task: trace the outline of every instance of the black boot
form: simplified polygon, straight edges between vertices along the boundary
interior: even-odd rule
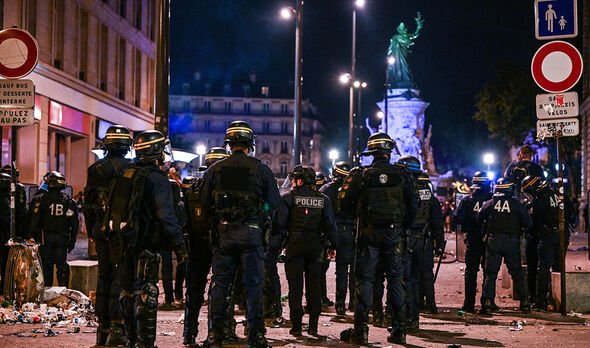
[[[383,312],[379,310],[373,310],[373,318],[372,322],[373,326],[378,327],[383,327]]]
[[[267,341],[265,337],[263,332],[258,332],[251,340],[249,337],[248,348],[269,348],[270,346]]]
[[[109,334],[110,328],[110,324],[103,324],[99,323],[99,325],[97,329],[96,341],[96,345],[99,346],[104,346],[107,340],[107,338]]]
[[[355,327],[352,335],[350,339],[350,343],[361,345],[367,345],[368,343],[368,326],[366,325],[363,325]]]
[[[195,346],[196,344],[196,336],[194,335],[189,334],[183,336],[183,345],[186,346]]]
[[[105,345],[110,346],[127,346],[128,343],[123,322],[117,322],[113,321],[111,324],[110,331],[106,340]]]
[[[419,319],[409,319],[407,322],[407,331],[410,332],[418,332],[419,330]]]
[[[397,332],[393,332],[388,336],[387,340],[389,343],[402,344],[406,344],[406,335],[405,333],[400,331],[395,331]]]
[[[318,318],[310,318],[307,332],[309,335],[316,336],[318,335]]]
[[[211,348],[220,348],[222,347],[223,339],[223,335],[222,330],[213,330],[211,331],[210,331],[207,338],[204,343],[204,347]]]
[[[482,301],[482,307],[480,311],[480,314],[483,315],[492,315],[492,309],[493,309],[491,300],[487,299],[486,299]]]
[[[346,314],[346,310],[344,304],[336,304],[336,311],[337,315],[338,315],[342,316]]]
[[[292,326],[289,332],[292,336],[296,336],[297,337],[302,336],[302,323],[299,321],[292,321]]]

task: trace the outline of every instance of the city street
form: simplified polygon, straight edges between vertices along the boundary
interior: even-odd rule
[[[590,315],[586,314],[571,313],[567,316],[563,316],[558,313],[544,313],[534,312],[529,315],[522,315],[516,310],[519,302],[512,300],[509,289],[501,288],[501,274],[499,275],[497,301],[502,310],[490,317],[458,313],[463,300],[463,263],[453,262],[454,254],[449,254],[446,261],[451,263],[443,263],[436,286],[439,315],[421,315],[421,332],[408,334],[407,339],[407,347],[540,347],[588,347],[590,343]],[[4,348],[14,345],[30,347],[88,347],[93,345],[96,328],[82,326],[79,333],[66,333],[74,330],[75,324],[53,328],[59,335],[51,337],[44,337],[42,324],[0,324],[0,339]],[[273,346],[288,347],[317,346],[338,347],[352,346],[338,341],[340,331],[352,325],[352,314],[342,317],[337,317],[332,306],[320,316],[319,338],[308,336],[298,339],[290,336],[288,322],[280,327],[268,327],[267,337]],[[180,310],[158,311],[157,342],[158,347],[182,347],[182,325],[179,321],[183,312]],[[589,272],[590,268],[587,251],[569,251],[566,269]],[[386,342],[388,331],[383,328],[370,327],[369,341],[373,347],[388,347],[392,345]],[[574,235],[569,250],[578,250],[587,245],[587,234]],[[201,313],[199,324],[199,340],[204,340],[206,335],[206,310]],[[334,263],[332,263],[328,275],[329,293],[332,300],[334,296]],[[447,234],[448,243],[447,252],[454,250],[454,235]],[[288,305],[283,301],[284,315],[288,319]],[[236,318],[239,323],[244,319],[244,314],[239,312]],[[237,332],[243,338],[243,325],[238,325]],[[281,279],[285,279],[282,264],[279,264]],[[79,252],[85,243],[81,240],[77,243]],[[287,293],[286,282],[282,282],[283,294]],[[160,300],[163,301],[162,289]],[[39,330],[37,334],[32,331]]]

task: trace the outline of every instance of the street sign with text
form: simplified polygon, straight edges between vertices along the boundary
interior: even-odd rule
[[[0,108],[34,108],[35,87],[32,80],[0,80]]]
[[[538,119],[550,119],[571,117],[575,117],[579,115],[579,109],[578,96],[577,92],[565,92],[567,93],[555,94],[538,94],[536,97],[536,113]]]
[[[5,108],[0,108],[0,126],[26,126],[33,125],[35,120],[34,117],[34,108],[29,109]]]
[[[547,40],[576,37],[578,33],[577,14],[577,0],[535,0],[535,35],[538,40]]]
[[[561,133],[560,136],[577,136],[579,133],[579,122],[577,118],[562,118],[564,119],[540,120],[537,121],[537,137],[540,138],[555,137],[556,133]]]

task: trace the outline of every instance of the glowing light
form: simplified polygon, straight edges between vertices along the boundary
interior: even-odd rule
[[[384,112],[380,111],[379,110],[376,114],[376,115],[379,119],[383,119],[385,116]]]
[[[330,160],[335,161],[339,156],[339,152],[337,150],[333,149],[329,151],[328,156]]]
[[[395,63],[395,57],[391,56],[390,55],[387,59],[387,63],[390,65],[396,64]]]
[[[206,154],[207,150],[206,146],[202,144],[198,144],[196,147],[196,151],[197,155],[201,156],[202,155]]]
[[[495,157],[493,153],[485,153],[483,156],[483,160],[484,164],[489,165],[493,164],[495,161]]]
[[[287,8],[282,8],[280,11],[280,17],[286,20],[292,19],[294,14],[294,9],[290,7],[285,7]]]
[[[363,8],[365,5],[366,1],[364,0],[356,0],[355,2],[355,6],[358,8]]]
[[[340,75],[339,80],[341,84],[349,84],[351,79],[351,75],[349,73],[345,73]]]

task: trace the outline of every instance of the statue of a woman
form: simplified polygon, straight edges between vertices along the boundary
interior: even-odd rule
[[[415,40],[419,35],[420,30],[422,29],[424,21],[419,11],[415,20],[417,26],[415,31],[413,34],[409,33],[404,23],[400,23],[397,29],[397,33],[392,36],[388,50],[387,55],[388,58],[393,58],[394,60],[393,64],[389,64],[387,71],[388,75],[387,78],[388,88],[410,88],[414,87],[413,80],[407,58],[408,54],[411,52],[409,48],[413,45]]]

